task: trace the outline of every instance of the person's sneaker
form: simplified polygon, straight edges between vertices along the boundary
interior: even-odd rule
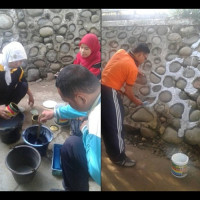
[[[136,161],[134,160],[129,159],[131,158],[125,157],[125,159],[121,161],[113,162],[114,164],[124,167],[133,167],[136,163]]]

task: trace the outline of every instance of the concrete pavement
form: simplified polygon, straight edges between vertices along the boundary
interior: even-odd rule
[[[62,177],[52,175],[52,171],[51,167],[52,163],[52,152],[53,144],[63,144],[67,137],[69,137],[69,131],[70,133],[69,127],[58,126],[60,130],[53,132],[53,140],[49,143],[47,152],[46,156],[41,157],[41,163],[37,171],[35,176],[31,182],[24,185],[21,185],[16,182],[12,174],[8,169],[5,164],[5,159],[10,149],[14,147],[15,145],[24,144],[22,137],[15,143],[9,145],[4,143],[0,139],[0,161],[1,159],[0,166],[0,191],[50,191],[51,188],[54,188],[63,190],[62,183]],[[42,81],[37,83],[35,82],[29,83],[29,86],[34,96],[35,102],[34,107],[40,114],[45,108],[42,103],[47,100],[53,100],[59,103],[63,103],[60,97],[57,92],[55,85],[55,80],[50,81]],[[32,117],[31,110],[27,103],[28,96],[26,95],[19,104],[19,106],[25,109],[24,113],[25,117],[22,129],[22,131],[33,124],[31,118]],[[100,191],[101,189],[91,178],[89,182],[90,191]],[[56,125],[53,119],[48,121],[44,125],[49,128],[51,124],[52,125]]]

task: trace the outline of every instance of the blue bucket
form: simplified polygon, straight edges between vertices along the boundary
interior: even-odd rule
[[[38,125],[33,125],[24,130],[22,134],[22,137],[25,143],[37,149],[39,152],[41,156],[45,156],[46,154],[49,143],[51,142],[53,138],[53,134],[50,129],[45,126],[41,125],[39,138],[37,138],[37,135]]]

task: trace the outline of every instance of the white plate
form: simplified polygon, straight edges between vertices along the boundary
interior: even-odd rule
[[[52,100],[48,100],[43,102],[43,106],[47,108],[54,108],[56,105],[58,103]]]

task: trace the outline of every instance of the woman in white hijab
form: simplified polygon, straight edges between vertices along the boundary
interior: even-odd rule
[[[8,119],[10,118],[7,114],[5,110],[5,106],[9,104],[11,102],[18,104],[27,93],[29,97],[28,104],[32,106],[34,103],[34,99],[32,93],[28,87],[28,83],[24,75],[24,72],[21,66],[23,60],[27,59],[27,56],[24,48],[21,43],[17,42],[14,41],[6,45],[2,50],[2,54],[0,54],[0,118]]]

